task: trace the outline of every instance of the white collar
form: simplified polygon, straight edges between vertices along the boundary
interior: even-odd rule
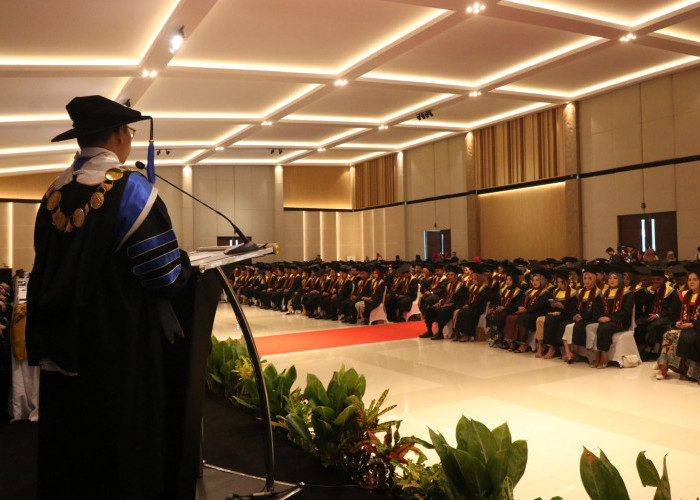
[[[72,181],[74,175],[78,183],[85,185],[95,185],[99,184],[105,180],[105,172],[110,169],[122,165],[115,153],[109,150],[98,147],[88,147],[76,152],[74,159],[74,163],[67,169],[62,172],[56,180],[54,184],[54,189],[59,189]],[[88,157],[90,158],[79,170],[74,171],[75,160],[82,157]]]

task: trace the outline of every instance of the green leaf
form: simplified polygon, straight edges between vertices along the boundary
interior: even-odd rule
[[[334,410],[331,408],[323,406],[317,406],[312,409],[312,414],[325,421],[328,422],[332,421],[336,417]]]
[[[497,443],[489,429],[482,423],[472,419],[467,419],[467,432],[468,436],[467,451],[479,460],[484,465],[488,462],[489,458],[497,450]]]
[[[511,445],[512,441],[511,434],[508,427],[507,423],[504,423],[499,426],[495,428],[491,431],[493,436],[497,443],[498,449],[505,450]]]
[[[507,451],[505,467],[506,476],[512,481],[513,487],[515,487],[524,474],[526,468],[528,457],[528,449],[526,441],[522,440],[517,440],[511,444]]]
[[[356,408],[353,406],[348,406],[333,420],[333,424],[337,427],[341,428],[346,426],[347,421],[356,415]]]
[[[610,499],[621,500],[629,500],[629,496],[623,481],[617,470],[609,461],[602,451],[600,459],[584,447],[580,462],[580,472],[582,481],[587,493],[592,500],[606,500]]]
[[[318,378],[318,377],[312,374],[307,374],[307,385],[303,395],[315,405],[326,406],[331,406],[331,401],[325,389]]]
[[[654,500],[671,500],[671,490],[669,478],[666,463],[666,454],[663,460],[663,472],[661,478],[660,483],[655,493]]]
[[[641,451],[637,457],[636,464],[639,476],[643,485],[646,486],[658,486],[660,482],[660,478],[657,470],[652,461],[645,456],[645,451]]]
[[[287,414],[286,420],[288,424],[290,437],[292,440],[302,445],[306,449],[310,449],[312,440],[313,439],[309,429],[303,419],[299,416],[295,414]]]
[[[493,488],[488,475],[485,464],[481,462],[481,459],[466,451],[455,449],[454,454],[461,471],[461,474],[466,484],[466,489],[463,493],[465,498],[485,498]]]

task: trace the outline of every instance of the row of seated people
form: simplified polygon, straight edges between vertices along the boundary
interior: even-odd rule
[[[484,315],[491,345],[504,347],[517,354],[528,351],[530,332],[535,332],[537,356],[548,358],[561,354],[564,361],[573,362],[580,350],[591,349],[597,354],[591,366],[606,367],[613,334],[629,329],[633,319],[636,326],[634,336],[644,359],[652,359],[665,350],[658,377],[664,377],[669,366],[696,380],[700,374],[700,370],[687,361],[700,362],[700,356],[687,352],[688,340],[697,330],[688,320],[688,314],[694,314],[696,294],[686,292],[697,281],[697,275],[680,266],[664,269],[662,260],[655,266],[621,264],[609,265],[607,261],[594,261],[583,266],[573,258],[565,258],[563,263],[552,259],[530,263],[520,259],[517,266],[508,262],[477,262],[427,263],[423,262],[379,264],[372,267],[354,263],[336,263],[305,265],[301,263],[261,266],[257,269],[237,269],[232,278],[244,301],[251,301],[261,307],[300,313],[316,319],[342,320],[348,322],[367,321],[370,312],[382,304],[382,296],[389,321],[400,321],[420,300],[420,312],[428,327],[421,338],[444,339],[443,330],[449,323],[453,330],[452,340],[465,342],[475,339],[478,322]],[[681,354],[668,361],[673,340],[681,343]]]

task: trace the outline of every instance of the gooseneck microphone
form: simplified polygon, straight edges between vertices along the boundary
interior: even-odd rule
[[[227,254],[233,254],[242,253],[259,249],[258,245],[248,239],[240,229],[226,216],[206,203],[156,173],[156,177],[197,202],[206,207],[225,219],[232,227],[235,233],[243,240],[243,244],[238,245],[224,252]],[[141,170],[146,170],[146,165],[140,161],[135,161],[135,167]]]

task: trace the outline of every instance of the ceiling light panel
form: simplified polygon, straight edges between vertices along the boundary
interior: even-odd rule
[[[341,144],[341,146],[366,145],[381,147],[390,147],[395,148],[405,143],[423,139],[434,134],[433,130],[419,130],[411,128],[401,127],[391,127],[386,130],[378,130],[367,133],[356,139]]]
[[[307,89],[308,85],[268,81],[261,81],[158,77],[138,104],[138,108],[150,113],[166,112],[175,113],[234,113],[242,115],[252,115],[262,117],[267,111],[276,107]]]
[[[155,161],[156,168],[161,163],[172,164],[170,163],[177,162],[183,163],[199,150],[195,148],[187,149],[172,149],[168,148],[164,145],[159,145],[156,140],[155,145],[156,153],[160,150],[160,154],[156,154]],[[127,160],[126,164],[132,164],[137,161],[147,162],[147,150],[145,146],[141,148],[133,149]]]
[[[574,95],[583,89],[627,75],[635,74],[665,64],[686,60],[688,56],[683,56],[669,52],[633,44],[624,44],[620,43],[605,49],[562,64],[541,73],[512,82],[508,87],[515,89],[522,87],[544,91],[549,91],[569,95]]]
[[[179,142],[216,143],[219,138],[228,135],[238,127],[221,120],[199,120],[195,121],[186,119],[169,119],[156,117],[154,120],[154,137],[156,144],[161,143]],[[137,122],[132,126],[137,130],[135,138],[136,141],[144,140],[148,140],[149,129],[150,125],[148,121]],[[146,112],[139,104],[138,109],[142,109]]]
[[[50,143],[51,138],[68,129],[71,128],[71,122],[67,120],[65,122],[47,123],[24,123],[13,125],[9,124],[0,126],[0,151],[6,149],[46,147],[57,145]]]
[[[354,127],[344,127],[302,123],[296,124],[280,122],[271,127],[261,128],[246,138],[245,141],[251,141],[272,142],[279,141],[289,143],[311,144],[315,145],[327,142],[329,138],[336,137],[343,134],[350,133]]]
[[[269,146],[265,148],[238,148],[228,149],[224,151],[214,153],[208,160],[225,162],[228,161],[264,161],[271,164],[274,164],[280,161],[280,158],[284,158],[292,154],[298,153],[301,149],[287,148],[282,145],[278,146]],[[282,154],[278,153],[281,148]],[[274,150],[272,154],[270,152]]]
[[[317,152],[299,161],[326,162],[345,162],[349,163],[361,156],[368,154],[369,153],[350,150],[338,150],[331,149],[321,152]]]
[[[700,43],[700,17],[695,17],[691,19],[674,25],[666,29],[659,30],[658,33],[696,42],[696,43]]]
[[[372,76],[381,75],[398,77],[409,80],[413,79],[433,81],[462,82],[465,86],[470,86],[493,75],[517,66],[524,60],[533,60],[553,52],[558,48],[572,46],[594,38],[546,28],[481,16],[469,18],[452,28],[372,71]]]
[[[174,60],[175,64],[193,61],[216,63],[232,63],[279,68],[295,68],[308,71],[336,71],[357,57],[373,50],[439,10],[376,0],[316,0],[271,2],[255,0],[239,0],[235,2],[222,1],[217,3],[176,55]]]
[[[354,118],[363,118],[378,121],[407,109],[411,109],[448,95],[428,92],[394,89],[370,89],[366,87],[347,87],[340,90],[334,91],[311,104],[297,111],[299,115],[344,116]]]
[[[65,168],[69,167],[73,161],[74,152],[61,151],[54,153],[41,153],[29,155],[25,155],[18,157],[8,157],[0,156],[0,169],[5,168],[11,168],[31,166],[42,165],[65,165]],[[77,144],[75,149],[77,152]]]
[[[488,121],[490,118],[515,111],[532,104],[532,102],[518,99],[507,99],[492,97],[487,95],[483,95],[476,99],[468,99],[459,101],[440,109],[440,121],[453,126],[462,126],[467,127],[474,123]]]
[[[583,2],[579,0],[507,0],[504,4],[520,5],[544,9],[571,15],[590,18],[596,20],[630,26],[646,22],[650,20],[686,6],[693,1],[663,0],[587,0]]]
[[[85,78],[14,78],[0,79],[0,114],[5,115],[26,115],[30,114],[43,115],[58,115],[67,116],[65,106],[75,96],[98,94],[114,98],[125,82],[126,78]]]
[[[87,1],[49,2],[37,0],[3,2],[2,14],[0,18],[0,60],[8,62],[14,60],[21,64],[43,61],[45,65],[52,60],[56,63],[69,60],[93,64],[98,60],[137,64],[165,17],[180,0],[153,0]]]

